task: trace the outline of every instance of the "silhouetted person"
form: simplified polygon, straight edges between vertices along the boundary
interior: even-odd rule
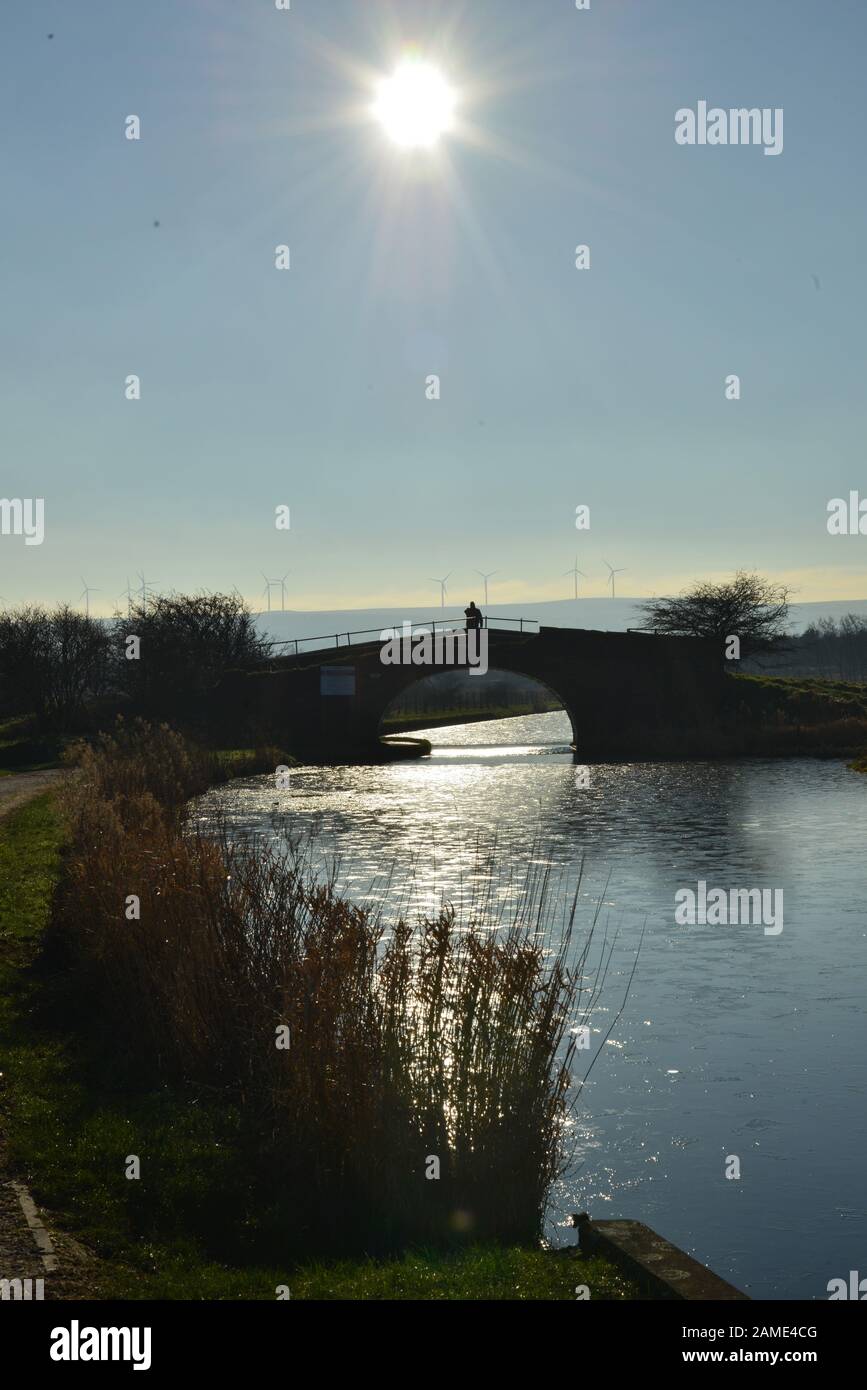
[[[482,613],[476,606],[474,601],[471,601],[469,606],[465,611],[467,631],[478,630],[482,627],[483,617]]]

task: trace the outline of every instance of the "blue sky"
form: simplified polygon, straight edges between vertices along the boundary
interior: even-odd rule
[[[866,486],[863,250],[866,8],[855,0],[736,0],[717,6],[686,0],[595,0],[581,13],[567,0],[294,0],[288,13],[266,0],[94,0],[19,4],[0,17],[0,91],[4,152],[2,407],[3,495],[45,498],[45,543],[0,536],[0,590],[7,601],[77,599],[83,574],[104,611],[140,568],[163,589],[238,589],[258,604],[262,576],[290,573],[288,605],[301,610],[435,602],[430,577],[453,571],[452,597],[477,592],[473,569],[497,570],[490,599],[508,603],[566,597],[577,548],[588,594],[605,593],[604,559],[624,568],[617,594],[647,596],[746,566],[788,581],[803,601],[867,596],[867,538],[827,535],[827,500]],[[409,42],[442,66],[460,95],[460,126],[434,153],[398,151],[368,115],[372,77],[388,74]],[[784,153],[772,159],[756,147],[683,148],[674,143],[675,110],[697,104],[784,108]],[[274,246],[291,246],[291,271],[274,270]],[[274,529],[276,505],[291,506],[292,531]],[[577,504],[591,506],[591,531],[574,531]],[[591,245],[591,270],[574,269],[576,244]],[[141,376],[142,400],[124,400],[127,374]],[[741,376],[741,400],[724,399],[727,374]],[[129,113],[142,121],[141,141],[123,138]],[[425,377],[441,376],[441,400],[426,399]]]

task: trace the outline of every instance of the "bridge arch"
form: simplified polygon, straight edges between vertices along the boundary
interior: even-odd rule
[[[424,674],[419,667],[419,674],[393,693],[381,711],[378,732],[381,737],[400,733],[400,723],[409,732],[415,729],[454,726],[488,717],[493,720],[520,717],[519,713],[484,716],[484,705],[475,715],[472,704],[451,706],[461,712],[452,717],[440,718],[431,712],[427,723],[427,712],[422,708],[412,712],[412,695],[438,688],[443,691],[441,708],[448,709],[448,691],[455,673],[427,670]],[[477,698],[488,695],[492,706],[496,707],[497,676],[514,686],[516,682],[546,695],[552,704],[548,709],[531,710],[530,714],[563,711],[570,722],[572,748],[577,749],[578,727],[575,714],[566,696],[549,682],[537,676],[517,672],[508,666],[491,665],[483,676],[467,677],[462,689]],[[395,714],[409,712],[412,718],[398,723],[394,718]],[[470,718],[461,718],[462,713]]]

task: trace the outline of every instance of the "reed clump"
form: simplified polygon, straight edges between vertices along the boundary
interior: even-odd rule
[[[573,1053],[572,1031],[586,954],[569,967],[570,920],[553,946],[540,925],[539,903],[509,923],[494,923],[484,906],[459,920],[452,908],[386,928],[376,912],[345,900],[332,879],[316,879],[300,852],[193,833],[184,824],[186,802],[212,779],[213,761],[170,730],[139,725],[79,751],[78,768],[64,791],[69,838],[51,936],[63,949],[79,1016],[130,1088],[164,1088],[237,1114],[238,1170],[245,1178],[225,1196],[222,1210],[240,1252],[298,1257],[384,1251],[468,1241],[532,1242],[539,1239],[548,1189],[561,1168]]]

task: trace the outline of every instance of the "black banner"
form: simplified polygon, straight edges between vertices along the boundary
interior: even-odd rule
[[[259,1303],[0,1303],[0,1344],[5,1368],[13,1348],[24,1355],[22,1370],[58,1377],[92,1375],[104,1370],[157,1377],[198,1374],[296,1373],[299,1336],[305,1339],[305,1361],[319,1344],[306,1340],[321,1330],[331,1334],[348,1317],[351,1342],[341,1333],[322,1344],[330,1376],[344,1346],[353,1363],[372,1359],[376,1345],[366,1339],[398,1316],[400,1340],[435,1337],[444,1351],[442,1317],[463,1343],[472,1336],[488,1371],[520,1352],[525,1357],[536,1349],[529,1338],[540,1333],[552,1339],[545,1350],[561,1359],[570,1378],[603,1357],[612,1372],[641,1371],[647,1374],[708,1365],[806,1366],[825,1376],[851,1362],[860,1349],[865,1324],[859,1311],[821,1302],[690,1303],[674,1301],[580,1302],[570,1310],[561,1305],[510,1307],[507,1325],[499,1323],[504,1311],[487,1304],[472,1321],[454,1309],[430,1308],[428,1313],[367,1303],[341,1307],[275,1300],[275,1307]],[[458,1374],[459,1363],[452,1362],[448,1375]]]

